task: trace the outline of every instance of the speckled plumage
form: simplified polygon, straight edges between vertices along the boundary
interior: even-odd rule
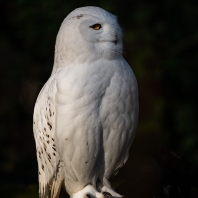
[[[36,144],[39,174],[39,187],[40,197],[45,198],[53,198],[58,197],[61,185],[64,184],[69,195],[74,198],[94,197],[101,198],[107,197],[104,192],[108,192],[114,197],[122,197],[112,189],[108,180],[112,174],[115,174],[120,167],[124,164],[128,157],[128,152],[134,137],[138,118],[138,97],[137,82],[132,70],[122,56],[122,37],[121,30],[118,24],[115,16],[100,8],[94,7],[83,7],[75,10],[66,17],[61,26],[57,37],[55,51],[55,58],[52,75],[46,83],[41,91],[35,104],[34,117],[34,133]],[[95,24],[101,24],[101,29],[95,30],[90,27]]]

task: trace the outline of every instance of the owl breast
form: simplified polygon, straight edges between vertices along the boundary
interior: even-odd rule
[[[77,178],[76,180],[80,181],[86,178],[87,182],[92,181],[98,174],[103,181],[103,177],[108,179],[117,169],[121,167],[126,160],[128,155],[128,151],[134,137],[134,132],[136,127],[138,110],[137,107],[137,86],[135,77],[131,69],[123,58],[115,61],[99,61],[92,65],[79,65],[71,69],[67,68],[60,72],[57,77],[59,79],[57,83],[58,91],[57,101],[59,105],[57,111],[60,116],[57,120],[57,125],[59,128],[57,131],[57,140],[60,146],[59,151],[61,156],[64,160],[68,170],[75,170],[70,175],[69,181],[73,178]],[[72,140],[65,142],[65,139]],[[74,72],[79,70],[82,72]],[[79,168],[79,161],[81,165]],[[77,191],[78,189],[71,190]]]

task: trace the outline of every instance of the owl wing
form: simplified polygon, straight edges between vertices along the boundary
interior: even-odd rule
[[[126,61],[123,59],[114,64],[112,71],[113,75],[110,84],[107,88],[104,96],[103,97],[100,110],[100,114],[102,122],[103,132],[103,138],[105,154],[105,171],[103,181],[109,178],[112,174],[116,174],[121,166],[122,167],[128,158],[128,152],[134,138],[138,119],[138,91],[137,82],[134,74],[132,70]]]
[[[63,180],[62,167],[55,143],[55,115],[56,117],[55,100],[56,87],[55,84],[55,77],[53,74],[46,83],[42,89],[37,99],[35,106],[33,120],[33,125],[34,135],[36,143],[37,158],[38,162],[39,186],[39,191],[40,197],[45,198],[49,198],[47,197],[53,198],[57,197],[60,191],[61,185]]]

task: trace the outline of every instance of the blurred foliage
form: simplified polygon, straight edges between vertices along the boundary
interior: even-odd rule
[[[0,44],[1,61],[0,84],[2,92],[0,106],[0,191],[2,195],[12,189],[8,197],[37,197],[37,186],[24,186],[19,184],[29,185],[37,182],[37,166],[32,128],[32,117],[34,104],[39,91],[50,75],[53,66],[54,46],[57,32],[62,21],[71,11],[77,7],[92,5],[101,7],[118,16],[119,23],[123,29],[124,57],[132,67],[138,80],[140,100],[140,114],[138,130],[135,142],[136,146],[132,146],[132,152],[131,157],[134,161],[138,161],[138,156],[159,146],[168,148],[183,156],[193,163],[198,163],[198,128],[197,124],[198,114],[198,82],[197,78],[198,70],[198,1],[192,0],[159,1],[153,0],[149,1],[141,0],[107,0],[85,1],[77,0],[73,1],[31,0],[0,0],[1,20]],[[1,184],[9,185],[1,187]]]

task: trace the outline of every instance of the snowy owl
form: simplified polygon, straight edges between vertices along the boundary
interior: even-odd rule
[[[61,186],[64,185],[67,192],[72,198],[121,198],[122,196],[115,192],[108,180],[113,175],[117,173],[127,160],[130,147],[134,138],[138,117],[138,90],[135,76],[131,68],[122,56],[122,34],[121,29],[117,22],[116,16],[100,8],[91,6],[76,9],[69,14],[64,20],[61,26],[56,39],[54,64],[52,74],[42,89],[38,97],[35,105],[33,123],[34,134],[36,145],[38,165],[39,183],[39,192],[41,198],[55,198],[59,197]]]

